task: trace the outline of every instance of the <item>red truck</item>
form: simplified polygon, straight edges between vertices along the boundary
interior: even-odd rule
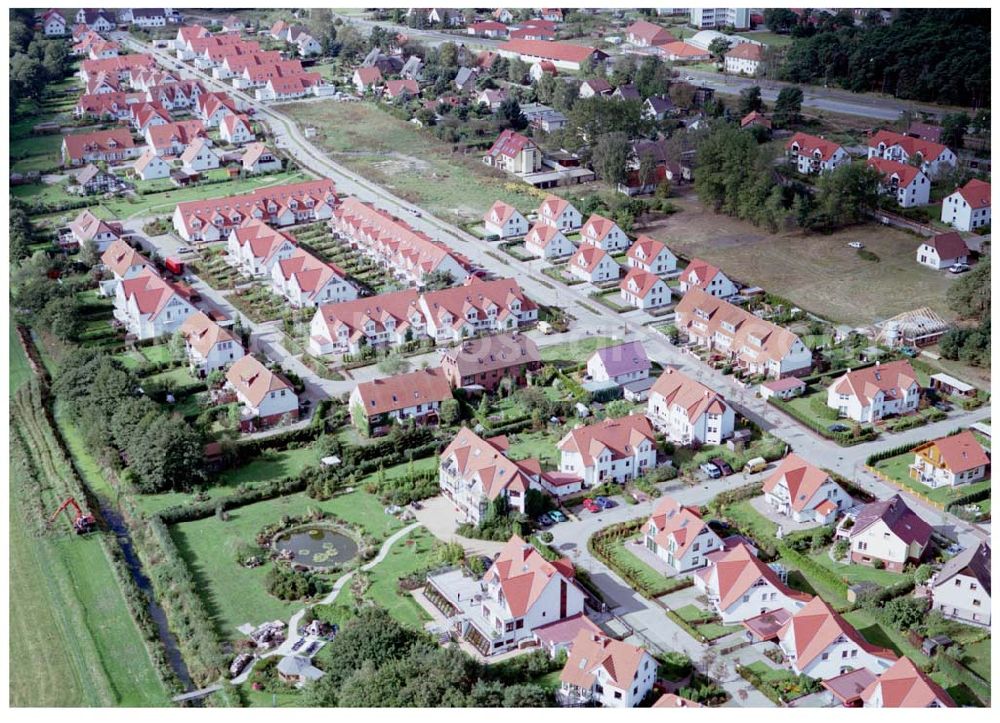
[[[178,276],[183,275],[184,269],[184,262],[175,257],[169,257],[165,259],[165,266],[168,271]]]

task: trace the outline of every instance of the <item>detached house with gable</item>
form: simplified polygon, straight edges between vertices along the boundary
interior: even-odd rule
[[[334,303],[352,300],[358,297],[357,288],[347,280],[345,272],[337,266],[323,261],[300,248],[297,248],[284,258],[280,258],[271,265],[271,288],[273,292],[285,298],[292,308],[314,308],[321,304]]]
[[[614,252],[626,250],[629,246],[630,242],[628,238],[618,225],[611,220],[594,213],[581,228],[580,235],[581,244],[588,244],[608,252]]]
[[[570,274],[582,280],[593,284],[606,282],[619,279],[620,274],[620,265],[612,258],[611,254],[598,247],[590,245],[581,245],[569,261],[567,265]]]
[[[932,528],[907,505],[898,493],[892,497],[864,505],[853,517],[853,525],[849,527],[843,521],[838,529],[838,537],[847,537],[850,543],[852,563],[874,565],[879,562],[888,570],[900,572],[908,562],[919,562],[923,557],[931,538]]]
[[[348,404],[353,424],[364,434],[378,435],[387,433],[390,425],[412,419],[419,424],[437,424],[441,402],[452,398],[452,390],[441,368],[420,370],[357,384],[349,398]]]
[[[569,201],[554,195],[548,195],[540,206],[537,212],[538,223],[554,227],[564,232],[571,231],[579,228],[582,224],[582,216]]]
[[[978,179],[973,179],[944,199],[942,204],[941,221],[964,232],[991,225],[991,184]]]
[[[151,269],[145,269],[134,276],[119,283],[115,291],[115,317],[124,323],[130,334],[141,340],[169,335],[178,330],[186,318],[197,311],[181,287],[163,279]]]
[[[424,594],[455,625],[459,635],[485,657],[535,645],[535,632],[548,626],[584,613],[585,595],[577,585],[572,562],[565,557],[549,562],[533,547],[515,534],[501,550],[481,581],[467,576],[459,569],[429,575]]]
[[[564,234],[558,227],[537,222],[527,233],[524,240],[525,250],[531,255],[544,259],[561,258],[575,253],[577,248]]]
[[[898,658],[892,651],[869,644],[854,627],[849,624],[824,601],[819,596],[815,596],[786,622],[778,634],[778,643],[794,673],[822,679],[834,677],[845,673],[852,669],[865,668],[877,675],[887,671]]]
[[[647,404],[647,416],[654,426],[674,443],[685,445],[694,443],[705,444],[720,444],[733,435],[735,424],[735,413],[721,394],[672,367],[667,367],[652,387]]]
[[[796,454],[792,453],[785,457],[774,471],[763,483],[765,502],[779,514],[787,516],[799,523],[814,522],[821,524],[828,524],[834,521],[840,510],[850,507],[852,503],[851,497],[833,480],[829,473],[807,462]]]
[[[542,168],[543,154],[541,148],[531,139],[509,128],[501,133],[483,158],[484,163],[511,174],[521,176],[539,172]]]
[[[970,624],[989,628],[991,624],[991,546],[985,542],[981,542],[975,546],[967,548],[946,562],[930,581],[933,609],[946,617]]]
[[[557,694],[557,700],[573,706],[598,704],[606,708],[629,708],[638,706],[651,690],[657,679],[658,662],[643,648],[611,638],[603,634],[581,630],[573,641],[568,657],[560,675],[560,688]]]
[[[556,446],[561,453],[560,471],[581,477],[585,487],[592,487],[609,480],[622,484],[642,475],[656,465],[656,450],[655,435],[648,419],[640,414],[617,418],[610,418],[594,424],[577,427],[564,436]]]
[[[72,243],[80,247],[89,242],[93,243],[98,253],[103,253],[111,247],[120,248],[119,244],[128,247],[122,239],[124,231],[121,223],[116,221],[106,221],[99,218],[88,209],[84,209],[68,226],[69,235],[72,240]]]
[[[198,376],[203,378],[213,371],[225,368],[245,355],[242,344],[231,331],[221,326],[202,312],[199,311],[188,316],[179,329],[185,340],[185,348],[190,367]]]
[[[685,506],[668,496],[663,496],[658,500],[651,516],[643,527],[643,539],[646,548],[679,574],[705,566],[708,562],[707,554],[722,551],[723,542],[703,519],[698,508]]]
[[[287,420],[293,421],[299,418],[299,401],[292,385],[284,375],[270,370],[255,357],[247,355],[234,362],[226,373],[227,386],[232,389],[241,405],[240,416],[241,432],[250,432],[275,426]]]
[[[467,427],[462,427],[440,456],[439,481],[442,493],[456,505],[463,521],[478,525],[486,514],[490,504],[499,497],[505,498],[510,509],[520,513],[525,513],[525,499],[529,489],[542,490],[540,464],[537,459],[515,461],[506,456],[509,443],[505,436],[484,439]]]
[[[220,125],[220,137],[223,141],[232,145],[242,145],[254,141],[256,137],[252,129],[250,119],[244,114],[238,114],[230,113],[223,116]]]
[[[650,361],[641,342],[635,341],[610,346],[595,351],[587,361],[587,373],[595,382],[604,382],[611,381],[617,384],[622,385],[648,378],[651,367]]]
[[[848,372],[831,384],[828,390],[827,406],[838,411],[838,416],[848,418],[861,423],[873,423],[889,416],[910,413],[918,409],[921,391],[916,374],[908,361],[900,360],[883,364],[876,362],[874,366]]]
[[[967,263],[969,251],[967,244],[958,232],[946,232],[924,240],[918,247],[916,257],[917,262],[936,270],[946,269],[956,264]]]
[[[452,387],[480,387],[490,393],[495,392],[504,379],[510,379],[515,389],[526,385],[528,373],[536,371],[542,367],[541,357],[534,341],[525,334],[515,332],[510,334],[499,334],[467,340],[456,346],[442,352],[441,368]]]
[[[955,487],[976,482],[986,478],[991,462],[989,455],[971,431],[965,430],[959,433],[927,442],[914,448],[915,459],[909,468],[910,478],[934,488],[943,487]]]
[[[880,675],[861,693],[864,708],[948,708],[957,707],[950,695],[936,682],[906,657],[902,657]]]
[[[631,268],[620,282],[620,298],[626,304],[642,310],[654,309],[669,305],[672,297],[669,287],[660,277],[637,268]]]
[[[627,263],[630,268],[639,269],[648,273],[660,276],[674,272],[677,267],[677,257],[666,245],[648,236],[640,235],[628,250],[627,255]]]
[[[880,173],[882,177],[880,188],[882,193],[894,197],[900,207],[909,208],[926,205],[930,202],[930,180],[920,169],[911,165],[888,159],[874,157],[867,160],[867,165]]]
[[[121,282],[135,277],[144,272],[157,273],[152,263],[127,243],[119,237],[113,240],[101,256],[101,264],[112,273],[113,279],[101,281],[100,292],[102,296],[115,296],[117,288]]]
[[[280,260],[289,258],[298,248],[295,239],[290,234],[274,230],[263,221],[251,220],[232,230],[227,238],[227,260],[243,274],[252,277],[270,277],[272,267]]]
[[[787,153],[795,162],[799,173],[806,174],[822,174],[833,170],[842,164],[850,162],[850,157],[844,148],[838,144],[823,138],[804,133],[796,132],[786,144],[785,148]]]
[[[719,268],[698,258],[694,258],[682,272],[679,278],[681,293],[687,293],[690,288],[697,288],[715,297],[723,299],[731,297],[737,294],[739,289]]]
[[[776,571],[757,557],[749,547],[742,543],[737,543],[730,549],[717,555],[693,576],[695,587],[707,597],[710,604],[724,624],[738,623],[770,614],[777,620],[784,622],[809,602],[812,596],[790,589],[781,579]],[[713,552],[719,553],[722,542]]]
[[[528,232],[528,224],[525,218],[514,206],[497,200],[484,216],[484,226],[487,234],[497,236],[501,239],[523,236]]]

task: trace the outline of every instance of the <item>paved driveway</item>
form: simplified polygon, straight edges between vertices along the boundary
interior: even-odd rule
[[[458,515],[452,502],[442,495],[422,501],[422,509],[414,512],[416,519],[421,523],[437,538],[445,542],[459,542],[469,554],[494,556],[506,543],[474,539],[457,535],[455,531],[459,524]]]

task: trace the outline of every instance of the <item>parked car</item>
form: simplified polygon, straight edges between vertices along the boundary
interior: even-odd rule
[[[538,523],[543,526],[549,526],[553,524],[552,518],[547,514],[544,513],[537,518]]]
[[[721,477],[721,472],[714,464],[707,462],[700,465],[699,469],[711,479],[716,479]]]
[[[603,496],[599,496],[595,498],[595,502],[603,509],[609,509],[617,505],[613,500]]]
[[[943,412],[947,412],[952,411],[953,407],[952,405],[946,402],[941,401],[937,401],[932,405],[937,409]]]
[[[850,428],[843,424],[836,423],[828,426],[827,429],[830,432],[835,433],[848,431]]]
[[[586,498],[583,502],[583,507],[588,511],[594,513],[600,512],[602,509],[594,500],[590,498]]]
[[[192,248],[185,246],[179,246],[176,251],[177,254],[189,254],[193,253]]]
[[[733,474],[733,470],[730,464],[723,459],[718,457],[709,460],[720,470],[722,476],[728,476]]]
[[[863,249],[865,245],[864,244],[863,242],[859,241],[853,241],[848,243],[848,246],[855,249]]]
[[[959,274],[964,273],[970,270],[970,265],[963,263],[958,263],[949,267],[948,271],[953,274]]]
[[[747,473],[755,473],[763,471],[767,465],[767,461],[762,457],[756,457],[749,460],[744,466],[743,471]]]
[[[649,497],[645,493],[638,490],[631,491],[631,495],[637,503],[642,503],[648,501]]]
[[[556,510],[553,510],[547,513],[551,520],[555,523],[567,522],[566,516],[560,511]]]
[[[415,500],[414,500],[410,502],[410,507],[414,510],[420,510],[422,509],[422,505],[419,501]]]
[[[305,649],[304,653],[307,657],[311,655],[319,648],[319,643],[314,641]]]
[[[292,645],[292,651],[294,652],[299,650],[303,646],[305,642],[305,638],[300,638]]]

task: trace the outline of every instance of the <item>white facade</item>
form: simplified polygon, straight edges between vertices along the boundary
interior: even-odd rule
[[[590,358],[587,363],[587,373],[594,381],[601,382],[613,381],[619,385],[623,385],[628,383],[645,379],[649,377],[649,366],[618,374],[612,377],[608,372],[602,359],[599,354],[595,353]]]
[[[227,243],[227,260],[243,274],[252,277],[271,277],[272,269],[278,261],[288,259],[298,248],[287,239],[283,239],[277,248],[267,257],[261,257],[255,256],[250,242],[240,245],[235,228],[229,235]]]
[[[628,267],[637,268],[658,275],[664,275],[676,271],[677,265],[677,258],[669,249],[665,247],[661,249],[651,258],[647,258],[643,253],[643,249],[640,247],[628,255],[627,261]]]
[[[819,679],[826,679],[840,675],[851,669],[866,668],[877,675],[888,669],[894,661],[894,659],[879,657],[865,650],[856,642],[842,635],[812,660],[801,666],[796,659],[794,643],[794,630],[790,627],[787,637],[779,641],[779,646],[791,664],[792,670],[796,673]]]
[[[723,624],[735,624],[773,610],[783,609],[793,613],[805,605],[802,600],[789,596],[785,591],[761,574],[741,595],[724,607],[719,593],[718,582],[718,569],[713,567],[702,573],[693,576],[695,587],[704,594],[715,611],[720,617]]]
[[[972,208],[964,198],[960,192],[957,191],[943,199],[941,214],[941,221],[959,230],[968,231],[978,228],[991,225],[991,205],[984,208]]]
[[[957,574],[939,584],[933,585],[933,609],[945,616],[976,625],[989,627],[991,623],[991,592],[985,588],[975,576],[964,574]]]
[[[182,157],[183,165],[183,170],[189,173],[199,173],[219,168],[220,166],[220,161],[219,157],[207,143],[203,143],[196,139],[197,148],[191,149],[190,153],[186,152]]]
[[[793,504],[786,481],[783,477],[775,487],[764,495],[766,503],[779,514],[791,517],[796,523],[808,523],[815,522],[826,524],[833,521],[837,512],[850,506],[851,498],[838,484],[828,477],[821,487],[813,492],[807,500],[801,500],[794,501],[799,509],[793,509]],[[827,500],[836,507],[830,509],[816,508]]]
[[[604,236],[599,238],[599,232],[597,227],[593,224],[588,222],[580,231],[581,237],[581,243],[592,245],[609,252],[614,252],[626,250],[630,245],[630,241],[626,234],[613,221],[610,229]]]
[[[915,381],[905,392],[903,397],[887,397],[884,392],[880,390],[868,400],[863,400],[853,393],[846,394],[835,391],[839,384],[835,381],[828,389],[827,406],[838,411],[838,415],[862,423],[871,423],[890,415],[912,412],[917,410],[920,396],[920,389]]]
[[[927,243],[922,243],[918,248],[916,255],[917,262],[935,270],[939,270],[946,269],[955,264],[968,262],[968,256],[964,253],[953,258],[948,258],[942,259],[936,247]]]
[[[157,155],[153,154],[151,158],[145,164],[142,168],[135,173],[141,180],[152,180],[165,178],[169,177],[171,168],[169,164]]]
[[[488,235],[496,235],[503,239],[525,235],[528,230],[528,224],[524,216],[515,209],[513,211],[505,221],[498,212],[498,209],[495,207],[489,211],[484,219],[484,227]]]
[[[620,274],[620,266],[608,253],[604,253],[596,264],[590,267],[585,264],[582,248],[568,263],[568,268],[571,274],[584,281],[592,283],[600,283],[617,279]]]
[[[748,58],[733,57],[726,55],[724,59],[724,66],[727,73],[748,75],[752,77],[756,75],[761,65],[762,61]]]
[[[240,145],[251,142],[255,140],[255,136],[252,131],[245,122],[240,119],[235,119],[232,123],[224,122],[220,124],[220,138],[227,143],[234,145]]]
[[[211,347],[205,356],[190,344],[186,344],[186,350],[191,368],[196,372],[207,374],[217,370],[223,370],[231,364],[246,355],[242,346],[237,340],[224,340],[218,342]]]
[[[686,408],[676,404],[668,404],[662,395],[651,391],[647,406],[647,415],[655,427],[675,443],[686,444],[697,441],[703,444],[719,444],[733,435],[735,423],[735,414],[728,404],[722,412],[705,412],[694,419],[690,419]]]
[[[629,708],[638,706],[656,682],[658,664],[649,653],[644,651],[639,666],[637,678],[631,681],[631,685],[622,686],[620,682],[615,681],[604,667],[600,667],[596,672],[593,699],[606,708]]]
[[[552,211],[551,205],[547,203],[543,203],[539,210],[538,217],[538,222],[548,225],[553,226],[564,232],[577,229],[581,226],[583,221],[582,216],[573,205],[567,202],[561,210],[555,214]]]
[[[273,292],[287,299],[294,308],[313,308],[320,304],[335,303],[352,300],[358,298],[357,289],[345,279],[334,274],[314,293],[310,290],[304,290],[300,287],[298,276],[294,273],[288,279],[283,275],[280,263],[272,263],[271,268],[271,283]]]
[[[169,335],[177,331],[188,316],[197,311],[191,304],[175,293],[160,314],[143,313],[140,309],[134,294],[126,298],[123,284],[118,284],[115,293],[115,316],[126,325],[130,334],[141,340]]]
[[[620,290],[620,297],[623,302],[638,309],[645,310],[669,305],[671,301],[671,291],[667,285],[662,279],[658,279],[643,295],[640,290],[634,279],[623,280]]]
[[[66,21],[64,17],[57,12],[53,12],[48,15],[44,22],[43,31],[46,37],[58,37],[66,34]]]
[[[904,540],[897,536],[881,518],[859,533],[850,538],[851,561],[865,563],[875,560],[882,560],[888,569],[901,571],[909,558],[920,559],[923,549],[916,541],[908,545]]]
[[[585,464],[582,455],[578,452],[562,450],[559,469],[560,472],[577,475],[583,479],[584,486],[588,487],[598,485],[606,481],[623,483],[642,475],[645,471],[654,467],[656,462],[656,448],[653,439],[645,439],[634,447],[631,454],[617,459],[610,449],[604,448],[599,455],[593,458],[592,464]]]
[[[742,8],[690,8],[690,24],[700,30],[705,29],[713,29],[731,26],[736,30],[745,30],[750,28],[750,10],[747,6]]]
[[[578,248],[566,238],[562,231],[556,230],[552,235],[547,237],[547,242],[543,243],[545,238],[539,227],[535,227],[526,234],[524,245],[526,251],[533,256],[544,259],[559,258],[574,254]]]

